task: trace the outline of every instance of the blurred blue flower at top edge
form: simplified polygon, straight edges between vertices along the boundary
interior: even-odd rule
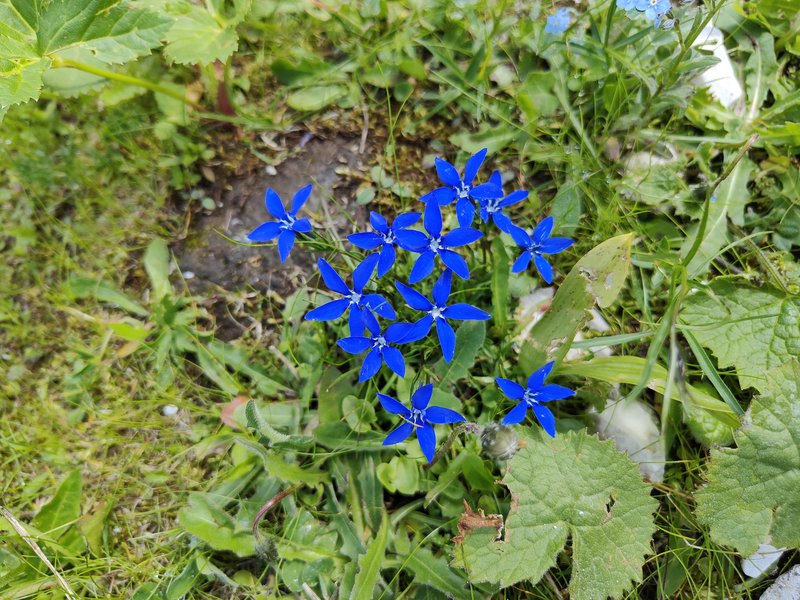
[[[524,248],[524,252],[518,257],[512,267],[512,272],[516,273],[526,270],[531,260],[532,260],[543,279],[550,285],[553,280],[553,271],[551,265],[542,255],[547,254],[554,254],[559,253],[573,245],[574,241],[568,238],[550,238],[554,225],[554,219],[551,215],[539,223],[530,235],[522,228],[514,227],[510,233],[517,245]]]
[[[476,229],[469,227],[459,227],[442,236],[442,219],[440,206],[435,202],[429,202],[425,208],[423,224],[428,236],[419,231],[409,230],[401,231],[398,235],[398,239],[401,246],[411,251],[421,253],[412,268],[409,278],[409,283],[414,284],[429,276],[433,271],[435,259],[438,256],[446,267],[451,270],[462,279],[469,279],[469,268],[466,260],[452,249],[467,245],[481,238],[484,234]]]
[[[553,34],[559,34],[565,32],[569,27],[571,20],[570,10],[564,8],[560,8],[554,13],[548,16],[545,28],[545,32]]]
[[[455,167],[447,161],[438,157],[435,160],[435,165],[439,178],[445,186],[436,189],[420,198],[422,202],[428,203],[432,201],[442,205],[447,205],[457,199],[456,210],[458,220],[460,227],[467,227],[473,222],[475,209],[470,199],[480,202],[502,196],[502,191],[493,184],[488,182],[476,186],[472,185],[478,171],[484,160],[487,153],[487,147],[479,151],[468,159],[465,165],[463,179],[459,174]]]
[[[408,408],[394,398],[384,394],[378,393],[378,399],[385,410],[392,414],[400,415],[404,422],[388,434],[383,443],[384,446],[393,445],[404,441],[415,431],[421,449],[430,465],[435,454],[436,442],[436,437],[433,425],[438,424],[448,424],[462,422],[466,420],[462,415],[453,410],[436,406],[428,406],[433,392],[433,384],[428,384],[418,388],[411,396],[412,408]]]
[[[371,277],[379,260],[379,254],[371,254],[362,261],[353,271],[353,288],[348,287],[339,274],[323,259],[318,259],[318,266],[322,277],[326,285],[331,291],[341,294],[343,298],[332,300],[312,310],[304,316],[306,320],[330,321],[340,317],[350,308],[349,322],[350,336],[362,336],[365,328],[364,315],[367,310],[371,310],[384,318],[392,320],[396,318],[396,313],[385,297],[379,294],[363,294],[364,288]]]
[[[266,210],[278,220],[265,222],[250,233],[247,238],[254,242],[268,242],[277,237],[281,263],[287,259],[295,241],[295,233],[308,233],[313,228],[307,218],[296,218],[297,213],[302,207],[312,191],[312,184],[302,188],[295,193],[290,210],[286,211],[278,194],[269,187],[266,192],[265,199]]]
[[[502,378],[496,378],[496,382],[505,395],[511,399],[519,401],[517,405],[505,416],[502,422],[506,425],[519,424],[525,417],[529,408],[533,411],[537,419],[544,429],[551,437],[555,437],[555,418],[551,411],[542,404],[570,397],[575,394],[574,390],[558,385],[544,383],[555,363],[551,361],[530,375],[525,388],[513,381]]]
[[[672,9],[670,0],[635,0],[635,9],[641,12],[644,12],[646,17],[654,23],[654,27],[659,27],[663,17]]]
[[[616,0],[616,7],[628,11],[636,9],[636,5],[638,0]]]
[[[409,227],[415,224],[421,217],[420,213],[414,212],[398,215],[390,227],[385,218],[374,211],[370,214],[370,223],[376,232],[362,232],[349,235],[348,239],[353,245],[366,250],[380,249],[377,276],[382,277],[393,267],[396,257],[395,245],[403,246],[400,241],[400,237],[409,238],[400,234]],[[419,244],[424,244],[424,235],[420,232],[411,232],[410,236],[423,236],[412,238]]]
[[[499,198],[482,201],[480,207],[480,216],[483,222],[493,221],[502,232],[510,233],[515,226],[507,215],[503,214],[503,209],[518,203],[524,200],[528,197],[528,192],[524,190],[517,190],[507,196],[503,197],[503,193]],[[502,179],[499,171],[494,171],[490,177],[489,181],[502,191]]]

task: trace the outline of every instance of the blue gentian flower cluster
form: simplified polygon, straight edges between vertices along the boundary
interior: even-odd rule
[[[655,28],[660,26],[664,17],[670,12],[671,8],[670,0],[617,0],[616,6],[631,13],[635,11],[644,14],[646,18],[653,22]]]
[[[505,211],[528,198],[528,191],[518,190],[505,195],[500,172],[494,171],[485,183],[475,183],[487,153],[483,148],[467,160],[462,174],[450,163],[440,158],[435,159],[436,172],[444,185],[419,198],[424,204],[424,213],[410,212],[398,215],[391,224],[377,212],[370,213],[371,231],[354,233],[347,238],[356,248],[371,252],[352,269],[351,285],[325,260],[320,258],[317,263],[321,279],[334,297],[308,312],[304,319],[314,321],[333,321],[347,314],[349,335],[335,342],[345,353],[364,356],[359,375],[360,382],[371,380],[385,364],[391,372],[402,378],[406,372],[406,360],[400,347],[426,339],[434,328],[443,359],[449,363],[455,358],[456,336],[451,321],[490,320],[490,314],[474,305],[450,301],[454,275],[464,281],[470,278],[468,261],[457,251],[483,238],[484,232],[472,226],[477,211],[483,224],[494,224],[500,232],[509,235],[523,251],[513,264],[513,272],[525,271],[532,261],[546,283],[553,282],[553,269],[544,256],[559,253],[573,244],[572,239],[552,237],[554,219],[548,216],[529,233],[514,224]],[[415,432],[423,453],[430,463],[434,458],[436,441],[433,425],[457,423],[466,420],[457,411],[429,405],[434,386],[426,384],[413,391],[410,410],[392,397],[378,393],[379,402],[389,412],[402,418],[403,422],[386,437],[384,445],[398,444]],[[506,424],[521,423],[530,407],[548,434],[555,435],[555,419],[543,403],[573,395],[570,389],[543,383],[554,365],[549,363],[530,376],[527,389],[507,379],[496,379],[506,396],[519,402],[504,418]],[[296,216],[311,193],[311,185],[297,191],[288,212],[274,190],[267,189],[266,208],[276,220],[264,223],[248,235],[253,242],[267,242],[277,238],[281,262],[286,260],[298,234],[311,234],[309,220]],[[412,267],[407,283],[395,281],[394,286],[409,308],[421,314],[415,321],[397,321],[397,314],[389,299],[375,290],[376,280],[385,277],[395,265],[398,249],[418,255]],[[458,227],[444,233],[442,207],[455,203]],[[441,271],[432,286],[430,299],[412,286],[431,276],[439,262]],[[422,218],[422,230],[414,228]],[[380,319],[394,322],[382,325]]]

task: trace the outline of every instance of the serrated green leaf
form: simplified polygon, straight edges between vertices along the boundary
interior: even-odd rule
[[[612,238],[598,245],[577,262],[557,291],[549,309],[542,318],[532,329],[528,340],[521,347],[520,364],[524,372],[530,373],[550,360],[560,361],[567,352],[576,334],[591,317],[589,310],[596,303],[603,307],[609,307],[616,298],[623,286],[629,269],[633,234],[628,234]]]
[[[350,600],[372,600],[375,586],[379,576],[389,537],[390,523],[385,511],[382,516],[381,525],[376,535],[368,545],[366,553],[358,560],[358,568],[353,589],[350,596]]]
[[[293,93],[287,97],[287,104],[296,111],[310,112],[317,111],[333,103],[347,94],[347,88],[339,85],[330,85],[326,86],[321,86],[309,87]]]
[[[687,298],[684,302],[680,317],[682,326],[690,331],[699,342],[716,356],[720,370],[735,366],[742,388],[753,387],[762,392],[768,388],[769,382],[766,373],[793,357],[800,357],[800,297],[788,295],[769,286],[755,287],[743,278],[717,278],[708,286]]]
[[[755,552],[760,544],[767,541],[777,547],[800,548],[800,496],[796,493],[800,486],[800,363],[795,360],[764,373],[767,381],[763,395],[753,402],[744,426],[735,435],[737,448],[712,449],[707,478],[708,484],[696,493],[698,519],[710,527],[712,538],[719,543],[734,547],[745,556]]]
[[[22,58],[15,60],[0,59],[0,106],[6,107],[25,102],[32,99],[37,99],[43,84],[43,75],[49,67],[51,62],[49,58],[36,58]]]
[[[238,47],[238,35],[233,27],[224,25],[214,18],[207,10],[188,1],[184,0],[178,2],[169,2],[167,10],[175,20],[166,35],[167,44],[164,52],[170,60],[179,64],[195,64],[208,65],[218,60],[224,62]]]
[[[80,470],[75,470],[68,475],[61,484],[52,499],[42,507],[32,521],[32,525],[54,540],[58,540],[66,531],[65,526],[77,520],[81,514],[82,476]]]
[[[447,363],[442,359],[438,361],[434,367],[435,371],[440,378],[441,383],[453,383],[467,376],[471,367],[472,367],[485,340],[486,330],[486,325],[484,321],[464,321],[456,332],[456,340],[455,353],[451,362]]]
[[[504,540],[495,541],[495,529],[479,529],[469,534],[464,542],[456,547],[454,564],[466,569],[471,580],[495,582],[507,587],[526,579],[536,583],[555,564],[557,555],[571,537],[573,567],[569,590],[573,600],[605,600],[608,596],[618,597],[636,581],[641,581],[644,557],[652,552],[650,540],[655,528],[652,516],[658,504],[650,495],[650,487],[643,482],[638,467],[617,450],[612,441],[603,441],[582,431],[572,431],[552,439],[539,433],[523,433],[522,439],[527,443],[510,462],[504,481],[514,498],[505,526]]]
[[[255,540],[251,531],[240,527],[229,515],[207,500],[205,495],[194,493],[189,495],[189,505],[179,512],[178,520],[185,530],[200,539],[216,550],[225,550],[233,552],[241,557],[252,556],[255,552]]]

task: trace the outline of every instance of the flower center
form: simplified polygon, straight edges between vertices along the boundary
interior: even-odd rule
[[[493,199],[488,201],[486,205],[486,209],[487,213],[492,214],[496,213],[500,210],[499,203],[499,199]]]
[[[530,407],[534,404],[539,404],[538,395],[539,395],[537,391],[534,391],[528,388],[525,391],[523,395],[523,399]]]
[[[372,337],[373,345],[372,347],[376,349],[381,350],[388,345],[385,339],[382,335]]]
[[[361,302],[362,298],[362,294],[353,291],[353,292],[350,293],[349,298],[351,305],[358,306]]]
[[[444,307],[434,306],[428,313],[434,320],[444,318],[443,315]]]
[[[383,240],[385,244],[390,244],[388,245],[394,244],[396,240],[396,236],[392,230],[389,230],[387,233],[381,234]]]
[[[281,228],[285,230],[290,229],[296,221],[295,217],[289,214],[287,214],[285,218],[280,220]]]
[[[459,186],[454,186],[453,188],[456,192],[459,199],[467,198],[471,190],[471,186],[462,181]]]
[[[438,253],[440,249],[444,249],[444,244],[441,237],[431,238],[429,245],[429,249],[435,253]]]
[[[417,408],[412,408],[409,415],[409,421],[413,424],[419,426],[423,425],[424,422],[425,410],[415,409]]]

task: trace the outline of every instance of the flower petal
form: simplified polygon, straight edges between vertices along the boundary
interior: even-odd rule
[[[400,282],[395,282],[396,287],[408,305],[415,310],[428,311],[434,307],[427,298],[417,291],[410,287]]]
[[[425,418],[428,422],[436,424],[448,424],[466,421],[465,417],[453,410],[442,407],[434,406],[426,409]]]
[[[451,187],[440,187],[420,197],[420,201],[424,203],[435,203],[441,205],[446,205],[452,203],[457,196],[456,191]]]
[[[305,320],[310,320],[327,321],[339,318],[347,309],[350,303],[348,299],[338,299],[336,300],[330,301],[314,309],[305,315]]]
[[[420,447],[429,464],[431,463],[435,454],[436,444],[436,435],[433,426],[429,425],[425,425],[417,428],[417,436]]]
[[[528,405],[524,401],[519,403],[503,418],[502,423],[505,425],[511,425],[521,423],[525,418]]]
[[[362,303],[380,316],[393,321],[396,317],[396,312],[387,299],[382,294],[365,294],[362,299]]]
[[[464,303],[456,303],[446,307],[443,312],[443,316],[447,319],[454,320],[487,320],[491,318],[490,314],[474,306]]]
[[[343,280],[330,264],[323,259],[319,258],[317,263],[324,282],[330,290],[343,295],[350,295],[350,290]]]
[[[476,153],[467,160],[464,172],[463,181],[468,184],[472,184],[477,174],[477,173],[484,161],[488,150],[487,148],[483,148]]]
[[[516,227],[507,215],[499,211],[493,214],[493,219],[495,224],[499,230],[505,233],[509,233]]]
[[[365,257],[360,264],[353,270],[353,288],[356,293],[361,293],[371,277],[376,267],[379,260],[379,256],[376,252]]]
[[[432,296],[435,303],[440,306],[444,306],[451,292],[452,276],[452,271],[445,269],[445,270],[433,285]]]
[[[442,262],[458,276],[463,279],[469,279],[469,271],[467,263],[465,259],[455,252],[450,250],[441,250],[440,255]]]
[[[555,437],[556,430],[555,429],[555,418],[552,412],[547,408],[538,404],[533,404],[531,407],[538,421],[550,437]]]
[[[374,315],[371,310],[362,310],[362,318],[365,325],[372,335],[376,336],[380,334],[380,326],[377,319]]]
[[[471,200],[468,198],[461,198],[457,201],[456,208],[456,212],[459,225],[462,228],[468,228],[474,220],[474,216],[475,210]]]
[[[371,338],[363,337],[348,337],[339,340],[335,343],[347,353],[354,354],[361,354],[371,347],[372,343]]]
[[[574,240],[567,238],[547,238],[541,245],[541,252],[544,254],[556,254],[568,248],[574,244]]]
[[[489,178],[489,182],[497,187],[502,189],[502,176],[500,170],[495,170]]]
[[[377,396],[382,407],[388,412],[392,414],[397,414],[405,416],[408,416],[410,412],[408,408],[392,397],[378,392]]]
[[[533,232],[532,237],[533,241],[541,243],[545,239],[551,234],[554,226],[554,219],[552,216],[548,216],[537,225]]]
[[[529,192],[525,190],[518,190],[513,192],[503,199],[499,204],[500,207],[507,207],[518,203],[524,200],[529,196]]]
[[[272,240],[280,234],[281,230],[281,223],[277,222],[265,222],[254,230],[248,235],[248,239],[253,242],[267,242]]]
[[[520,255],[514,263],[512,267],[512,273],[518,273],[524,271],[527,269],[532,257],[530,252],[526,250]]]
[[[372,250],[379,247],[383,244],[383,240],[380,235],[373,232],[362,232],[358,233],[355,233],[348,236],[348,240],[355,246],[367,250]]]
[[[393,245],[389,244],[385,244],[381,250],[378,265],[377,275],[379,278],[384,276],[391,268],[394,264],[396,257],[396,252]]]
[[[434,252],[427,250],[418,257],[413,267],[409,276],[409,283],[414,284],[429,276],[433,270],[435,256]]]
[[[295,233],[290,230],[283,230],[278,237],[278,248],[281,262],[285,262],[289,255],[295,241]]]
[[[389,227],[387,222],[385,218],[377,212],[371,211],[370,214],[370,222],[372,226],[375,230],[385,234],[389,232]]]
[[[360,307],[352,306],[349,315],[349,330],[351,336],[364,336],[365,326],[363,316],[366,311]]]
[[[387,435],[387,436],[383,443],[384,446],[393,445],[404,441],[409,437],[415,428],[410,422],[403,422],[403,423]]]
[[[265,205],[268,212],[278,219],[286,219],[286,213],[281,200],[277,193],[270,188],[268,188],[265,197]]]
[[[470,196],[477,200],[482,201],[502,198],[503,194],[502,189],[490,183],[485,183],[474,187],[470,191]]]
[[[436,238],[440,236],[442,228],[442,223],[441,210],[439,204],[435,203],[428,203],[425,208],[423,220],[424,227],[425,229],[431,237]]]
[[[514,228],[506,232],[511,235],[517,245],[521,247],[526,248],[531,245],[532,241],[528,233],[522,228],[514,226]]]
[[[533,255],[535,265],[538,271],[547,284],[551,284],[553,280],[553,271],[551,266],[548,261],[538,254]]]
[[[571,397],[575,395],[574,391],[566,387],[554,384],[549,384],[542,387],[539,391],[539,401],[544,402],[559,400]]]
[[[310,184],[298,190],[294,195],[291,208],[291,213],[296,214],[302,207],[310,195],[313,187],[311,184]]]
[[[395,233],[399,247],[409,251],[422,252],[428,247],[429,238],[423,232],[416,230],[400,230]]]
[[[369,380],[379,371],[382,365],[383,361],[381,354],[377,349],[373,348],[366,356],[360,372],[359,381],[362,382]]]
[[[477,229],[466,227],[458,227],[447,234],[442,238],[447,247],[460,247],[474,242],[483,237],[483,233]]]
[[[401,378],[405,376],[405,365],[403,355],[398,349],[391,347],[385,347],[383,351],[383,358],[389,368]]]
[[[420,410],[426,409],[432,396],[433,390],[433,384],[426,384],[416,389],[411,398],[413,408]]]
[[[454,355],[456,340],[456,336],[453,329],[445,319],[437,319],[436,322],[437,335],[441,346],[444,360],[448,363],[452,361]]]
[[[401,322],[392,324],[387,327],[384,337],[390,342],[396,344],[412,343],[420,340],[427,336],[433,323],[433,318],[429,315],[426,316],[414,323]]]
[[[418,222],[421,217],[421,213],[415,212],[411,212],[398,215],[395,219],[392,225],[392,230],[396,233],[399,229],[404,229],[413,225]]]
[[[535,371],[529,376],[527,384],[531,390],[538,390],[542,388],[546,379],[552,371],[554,366],[554,361],[550,361]]]
[[[460,186],[461,182],[461,178],[455,168],[447,161],[436,156],[435,161],[435,168],[440,179],[446,186],[455,187]]]
[[[510,380],[502,378],[496,378],[495,381],[505,395],[513,400],[518,400],[523,397],[525,390],[520,384]]]
[[[298,233],[307,233],[312,230],[312,226],[310,222],[307,218],[300,218],[295,221],[291,226],[292,230]]]

